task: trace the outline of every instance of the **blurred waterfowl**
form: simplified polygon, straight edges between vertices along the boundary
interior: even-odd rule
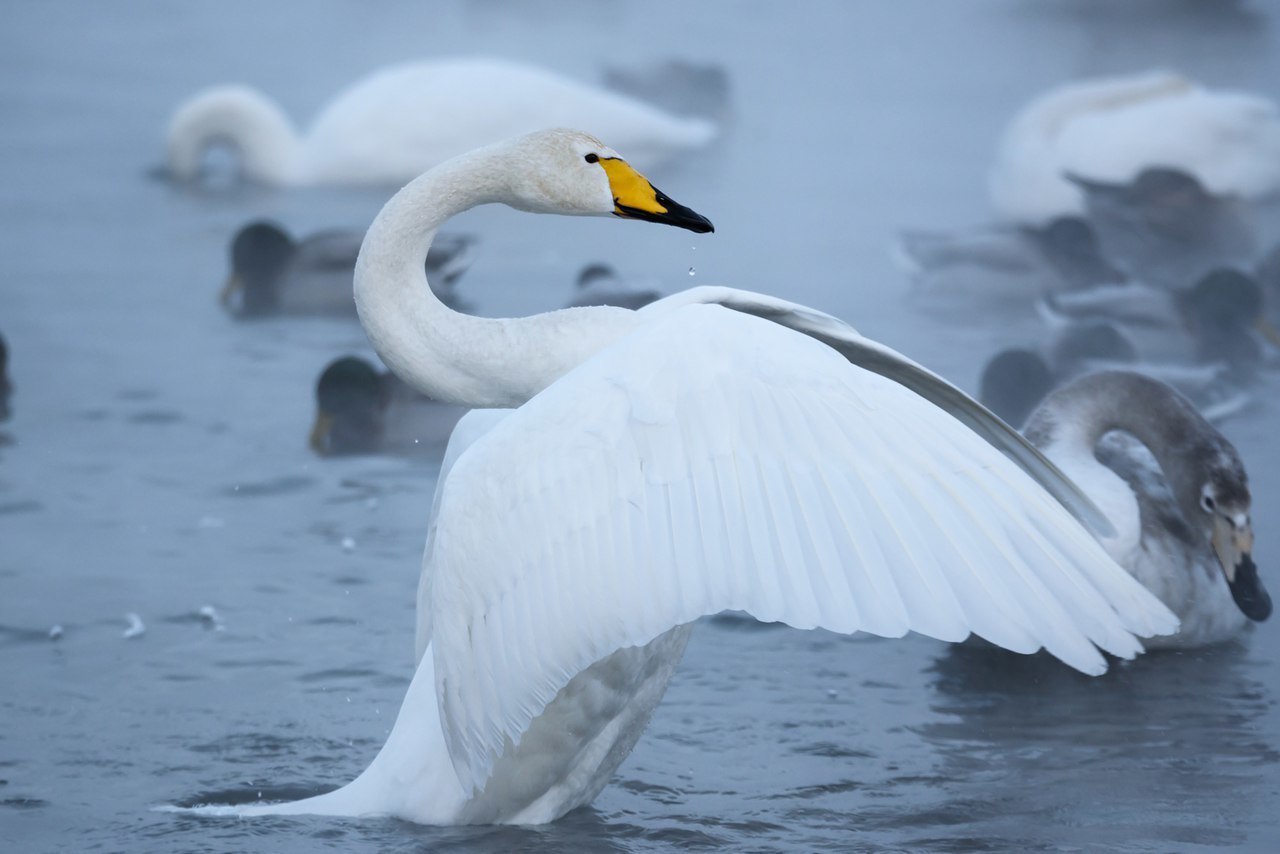
[[[1073,514],[1106,528],[1094,507],[1024,439],[950,384],[828,315],[767,296],[725,288],[694,288],[636,310],[582,306],[513,320],[451,313],[431,294],[421,264],[434,233],[449,217],[482,203],[502,202],[522,210],[649,220],[705,233],[712,223],[661,193],[612,149],[580,131],[537,132],[463,155],[414,180],[389,201],[368,231],[354,283],[361,319],[381,359],[417,391],[463,405],[496,409],[465,415],[450,440],[432,508],[418,601],[417,670],[386,744],[364,773],[342,789],[298,802],[209,808],[239,815],[288,814],[391,815],[423,823],[544,823],[594,799],[638,739],[682,654],[693,619],[731,607],[796,626],[899,636],[911,630],[954,641],[973,633],[1025,653],[1043,648],[1088,674],[1106,669],[1099,647],[1126,658],[1142,649],[1133,635],[1172,631],[1173,616],[1105,554]]]
[[[1106,369],[1123,368],[1168,383],[1193,402],[1204,417],[1211,422],[1224,420],[1239,413],[1251,404],[1253,396],[1222,366],[1190,367],[1140,362],[1135,344],[1119,327],[1109,322],[1070,323],[1058,331],[1045,349],[1022,347],[1009,348],[999,352],[986,362],[979,383],[979,401],[1012,426],[1023,425],[1029,415],[1053,390],[1086,373]]]
[[[1148,641],[1149,646],[1185,647],[1217,642],[1236,636],[1250,620],[1263,621],[1271,615],[1271,602],[1252,557],[1254,539],[1250,517],[1251,499],[1246,471],[1234,447],[1198,413],[1193,405],[1166,384],[1133,372],[1114,371],[1087,375],[1054,392],[1032,415],[1025,430],[1027,437],[1093,498],[1115,525],[1115,534],[1100,539],[1110,555],[1178,615],[1182,625],[1176,634]]]
[[[1084,191],[1087,212],[1106,254],[1133,278],[1145,283],[1177,288],[1187,286],[1217,267],[1250,265],[1256,250],[1251,226],[1238,198],[1210,194],[1193,175],[1179,169],[1149,166],[1128,182],[1107,182],[1070,174],[1065,176]]]
[[[1016,427],[1024,424],[1028,415],[1051,391],[1067,380],[1092,369],[1134,362],[1138,356],[1134,346],[1115,325],[1104,323],[1081,323],[1071,325],[1059,331],[1045,353],[1029,348],[1009,348],[998,353],[984,365],[979,384],[979,401],[1008,423]]]
[[[672,59],[632,68],[612,67],[604,69],[603,82],[609,89],[622,92],[680,115],[720,118],[728,114],[731,98],[731,84],[726,70],[720,65]]]
[[[1181,170],[1195,177],[1211,194],[1253,199],[1270,195],[1280,189],[1280,119],[1275,104],[1266,98],[1245,93],[1207,89],[1181,75],[1165,71],[1077,81],[1052,89],[1030,102],[1012,120],[1003,133],[989,178],[989,195],[994,208],[1003,219],[1037,224],[1063,214],[1084,214],[1085,204],[1079,189],[1064,178],[1069,173],[1097,181],[1130,182],[1145,168],[1158,166]]]
[[[655,288],[622,278],[612,266],[602,263],[592,263],[582,268],[577,279],[575,290],[566,306],[614,306],[631,309],[638,309],[662,297],[662,292]]]
[[[924,294],[951,295],[970,300],[996,299],[1029,302],[1047,293],[1126,281],[1127,277],[1104,257],[1091,224],[1079,216],[1058,217],[1041,226],[991,227],[951,233],[918,231],[900,233],[895,254]]]
[[[254,221],[243,226],[234,237],[229,248],[231,271],[221,294],[222,304],[238,317],[256,317],[279,314],[292,315],[355,315],[355,306],[352,291],[352,278],[363,234],[355,231],[327,230],[296,240],[282,226],[268,221]],[[464,303],[456,296],[455,283],[470,265],[473,236],[454,234],[438,236],[426,258],[425,265],[438,298],[457,309]]]
[[[440,456],[453,429],[466,409],[433,401],[415,391],[389,372],[379,370],[366,360],[355,356],[347,356],[332,361],[322,372],[316,387],[317,414],[309,439],[311,448],[322,457],[378,453]]]
[[[8,373],[8,347],[3,335],[0,335],[0,421],[6,420],[11,416],[10,401],[13,386]]]
[[[629,96],[589,86],[545,69],[504,59],[465,58],[407,63],[376,71],[343,89],[321,110],[305,134],[300,134],[285,113],[265,95],[247,86],[220,86],[197,93],[175,111],[167,132],[167,166],[175,179],[186,181],[198,178],[207,148],[225,143],[237,151],[242,176],[253,182],[275,185],[316,185],[399,184],[454,155],[507,136],[561,124],[592,127],[634,149],[636,158],[653,164],[681,151],[706,145],[716,134],[715,125],[705,119],[677,117]]]
[[[1234,269],[1218,269],[1206,274],[1189,289],[1171,290],[1139,284],[1106,286],[1080,292],[1051,295],[1042,300],[1043,315],[1052,323],[1108,322],[1118,327],[1133,344],[1144,362],[1225,364],[1241,378],[1249,377],[1264,360],[1270,341],[1278,337],[1263,313],[1263,292],[1255,277]]]

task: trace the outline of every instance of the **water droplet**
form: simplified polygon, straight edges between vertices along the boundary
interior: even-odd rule
[[[692,266],[689,267],[688,274],[690,277],[695,276],[696,274],[695,268]]]

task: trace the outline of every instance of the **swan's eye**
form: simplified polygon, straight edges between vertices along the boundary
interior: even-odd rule
[[[1201,501],[1201,505],[1204,510],[1211,513],[1216,509],[1216,501],[1208,494],[1203,494]]]
[[[591,163],[596,163],[600,160],[596,153],[587,153],[584,158],[586,162]]]

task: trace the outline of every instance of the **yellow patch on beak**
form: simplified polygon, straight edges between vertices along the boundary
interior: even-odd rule
[[[647,179],[625,161],[618,158],[602,158],[598,161],[608,177],[615,204],[615,212],[622,216],[632,211],[638,211],[650,214],[665,214],[669,210],[658,201],[658,192]]]
[[[232,273],[228,278],[219,296],[219,301],[224,307],[229,306],[235,295],[244,289],[244,282],[238,274]]]
[[[701,215],[667,197],[626,162],[616,157],[602,157],[588,162],[597,162],[604,170],[608,179],[615,206],[612,214],[624,218],[637,219],[679,227],[698,233],[708,233],[714,231],[712,223]]]
[[[329,435],[333,424],[333,416],[323,411],[318,411],[315,421],[309,436],[309,445],[314,452],[322,456],[328,456]]]

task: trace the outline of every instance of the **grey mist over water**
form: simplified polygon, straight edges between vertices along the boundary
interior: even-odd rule
[[[291,318],[238,324],[217,307],[229,236],[248,218],[270,216],[298,231],[368,225],[390,190],[181,190],[154,178],[169,112],[197,88],[224,81],[255,84],[303,124],[342,86],[376,67],[413,58],[481,54],[525,60],[594,82],[605,69],[677,57],[723,65],[731,83],[731,109],[720,141],[649,175],[661,189],[713,219],[717,233],[703,237],[642,224],[475,210],[452,225],[480,236],[476,263],[458,285],[478,314],[513,316],[562,306],[582,265],[599,260],[671,290],[720,283],[774,294],[830,312],[971,390],[987,355],[1037,334],[1027,319],[992,316],[980,304],[942,319],[913,312],[888,247],[899,227],[954,228],[988,219],[984,179],[1003,122],[1032,95],[1073,77],[1167,67],[1217,85],[1280,97],[1280,16],[1266,3],[953,2],[696,4],[679,2],[170,3],[129,0],[115,3],[9,3],[0,16],[0,330],[9,343],[13,418],[0,426],[0,849],[8,851],[659,851],[680,848],[738,851],[1271,851],[1280,839],[1280,629],[1272,622],[1223,647],[1148,656],[1090,680],[1051,660],[909,637],[900,641],[795,631],[727,616],[704,619],[646,735],[593,805],[542,828],[427,828],[387,819],[209,819],[153,811],[154,805],[301,796],[349,781],[382,745],[412,673],[413,601],[437,465],[385,456],[320,461],[307,448],[315,375],[335,355],[370,352],[356,322]],[[1275,440],[1277,375],[1261,377],[1255,406],[1223,427],[1250,469],[1259,568],[1275,591],[1280,550],[1280,477]],[[122,638],[132,612],[147,626],[140,638]]]

